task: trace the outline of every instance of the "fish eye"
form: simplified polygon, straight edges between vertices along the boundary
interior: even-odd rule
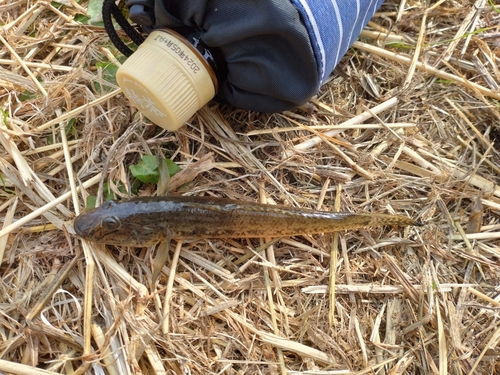
[[[101,225],[103,228],[110,231],[115,230],[119,228],[121,224],[118,218],[117,218],[113,216],[109,216],[111,217],[106,217],[102,220]]]
[[[107,209],[108,209],[116,205],[116,202],[114,201],[107,201],[103,203],[100,208]]]

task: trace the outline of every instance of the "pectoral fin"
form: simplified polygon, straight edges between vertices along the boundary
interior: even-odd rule
[[[169,229],[167,229],[166,241],[161,241],[157,249],[157,252],[153,263],[153,267],[151,285],[154,286],[161,271],[163,267],[167,263],[169,256],[169,252],[171,239],[171,233]]]

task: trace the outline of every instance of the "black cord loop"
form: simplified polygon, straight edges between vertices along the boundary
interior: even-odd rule
[[[128,57],[134,52],[122,41],[114,28],[112,20],[112,16],[133,42],[138,46],[144,41],[144,37],[135,30],[123,15],[114,0],[103,0],[102,14],[104,27],[110,39],[117,49],[124,55]]]

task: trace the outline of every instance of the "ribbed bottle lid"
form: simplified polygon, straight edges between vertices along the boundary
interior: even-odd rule
[[[217,81],[213,70],[196,49],[180,35],[171,30],[162,29],[153,31],[132,55],[125,62],[118,70],[116,78],[118,83],[127,97],[145,116],[158,125],[173,132],[180,127],[198,110],[214,97],[217,89]]]

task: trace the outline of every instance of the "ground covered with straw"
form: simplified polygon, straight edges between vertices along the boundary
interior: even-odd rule
[[[387,0],[316,97],[301,109],[277,114],[254,113],[210,103],[176,133],[165,132],[139,115],[112,80],[113,68],[123,61],[100,26],[84,23],[88,4],[71,0],[57,2],[0,1],[0,179],[0,261],[0,372],[18,374],[444,374],[500,374],[500,152],[500,6],[488,0],[435,2]],[[170,194],[218,196],[254,202],[364,213],[388,213],[410,216],[427,224],[422,227],[386,227],[283,239],[200,240],[171,243],[170,257],[155,284],[151,281],[156,249],[103,246],[78,240],[71,228],[72,219],[83,210],[87,198],[111,190],[116,197],[156,194],[156,184],[138,184],[129,169],[146,155],[170,157],[182,170],[170,180]]]

